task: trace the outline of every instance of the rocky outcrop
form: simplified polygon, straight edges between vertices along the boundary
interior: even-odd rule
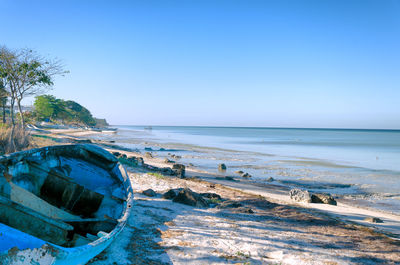
[[[297,202],[314,203],[321,203],[333,205],[337,205],[337,203],[333,197],[329,194],[318,193],[312,194],[307,191],[308,190],[303,190],[295,188],[295,189],[290,190],[289,194],[291,199]]]
[[[314,203],[321,203],[333,205],[337,205],[337,203],[335,199],[329,194],[321,194],[317,193],[319,194],[312,194],[311,197],[311,202]]]
[[[144,190],[142,193],[147,196],[150,197],[155,197],[157,194],[154,190],[150,189],[146,189],[148,190]]]
[[[222,199],[220,195],[215,193],[200,193],[201,196],[205,198],[217,200],[221,200]]]
[[[296,189],[298,188],[290,190],[289,195],[291,199],[297,202],[301,202],[310,203],[311,201],[311,197],[310,193],[306,190]]]
[[[218,170],[221,171],[226,171],[227,168],[225,164],[222,163],[218,165]]]
[[[188,188],[184,188],[186,189],[181,190],[173,200],[173,202],[179,203],[195,207],[199,207],[202,208],[207,207],[210,205],[208,203],[201,195],[194,192]]]
[[[176,176],[180,177],[181,178],[185,178],[185,165],[181,164],[174,164],[172,168],[175,172]]]

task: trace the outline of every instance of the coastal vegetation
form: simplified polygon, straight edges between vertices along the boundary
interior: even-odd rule
[[[0,46],[0,104],[2,119],[2,124],[0,128],[0,153],[8,153],[26,149],[29,145],[30,137],[26,130],[26,123],[35,123],[45,121],[57,124],[62,124],[82,126],[108,126],[107,122],[103,119],[97,119],[93,117],[90,111],[75,101],[59,99],[53,96],[44,94],[53,88],[55,78],[58,76],[63,76],[68,73],[60,60],[44,57],[30,49],[10,49],[4,46]],[[22,103],[27,97],[36,97],[33,109],[24,110]]]

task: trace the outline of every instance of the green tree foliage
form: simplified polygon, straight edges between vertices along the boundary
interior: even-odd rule
[[[84,125],[91,126],[96,126],[96,121],[88,109],[87,109],[78,103],[71,100],[64,101],[55,97],[51,95],[43,95],[41,96],[37,96],[34,103],[36,117],[40,120],[48,119],[52,121],[59,121],[65,123]]]

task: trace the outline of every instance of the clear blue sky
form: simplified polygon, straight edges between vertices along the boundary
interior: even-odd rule
[[[281,1],[165,1],[34,1],[0,0],[1,18],[0,43],[12,48],[30,47],[45,55],[62,59],[70,73],[66,77],[58,78],[51,94],[61,98],[75,100],[90,109],[95,116],[104,117],[113,124],[261,126],[309,127],[392,128],[400,128],[400,0],[354,1],[349,0]]]

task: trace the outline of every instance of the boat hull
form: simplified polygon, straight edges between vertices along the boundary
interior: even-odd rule
[[[114,228],[108,232],[98,232],[97,239],[87,244],[74,247],[64,247],[39,238],[31,233],[27,233],[11,227],[12,225],[0,222],[0,264],[84,264],[108,247],[112,242],[124,228],[129,216],[129,210],[132,205],[133,199],[132,187],[126,171],[118,162],[115,157],[103,149],[92,145],[65,145],[61,146],[53,146],[20,152],[4,156],[0,158],[0,167],[3,172],[3,177],[7,178],[9,172],[16,174],[18,170],[26,170],[23,164],[28,160],[39,160],[48,157],[56,158],[55,161],[60,161],[60,158],[80,161],[88,161],[88,163],[93,164],[93,168],[100,168],[114,178],[113,181],[121,184],[120,192],[114,196],[118,197],[123,197],[123,202],[121,202],[121,214],[117,220]],[[95,182],[108,181],[99,177]],[[88,183],[89,187],[93,183]]]

